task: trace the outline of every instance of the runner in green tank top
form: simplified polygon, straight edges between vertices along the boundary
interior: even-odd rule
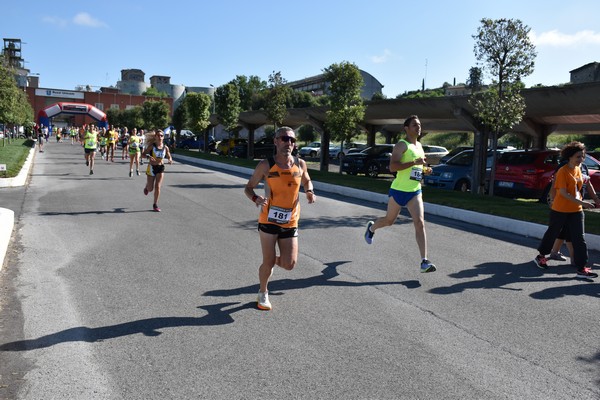
[[[89,174],[92,175],[94,166],[95,154],[97,146],[97,131],[94,126],[88,127],[83,138],[83,144],[85,155],[86,162],[86,166],[89,166],[90,168]]]
[[[403,207],[407,208],[411,216],[415,228],[416,238],[422,260],[420,268],[421,272],[435,272],[437,267],[428,260],[427,251],[427,243],[424,220],[424,209],[421,190],[421,181],[423,173],[430,173],[431,169],[427,167],[424,151],[418,139],[421,133],[421,122],[415,114],[405,120],[404,127],[406,134],[406,140],[400,140],[394,147],[390,161],[389,170],[397,173],[390,189],[386,216],[373,221],[369,221],[364,236],[367,243],[372,244],[375,231],[380,228],[393,225]]]

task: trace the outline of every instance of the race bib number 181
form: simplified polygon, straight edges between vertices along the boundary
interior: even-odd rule
[[[268,221],[279,224],[284,224],[289,222],[292,214],[292,209],[287,209],[274,206],[270,206],[268,214]]]

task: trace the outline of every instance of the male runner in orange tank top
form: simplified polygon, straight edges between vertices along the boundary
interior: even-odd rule
[[[291,155],[296,141],[294,130],[288,127],[282,127],[276,130],[274,141],[276,150],[276,155],[260,161],[245,188],[245,194],[260,210],[258,229],[260,237],[263,259],[259,272],[260,287],[257,302],[258,309],[268,310],[272,308],[268,295],[268,282],[275,264],[287,270],[292,270],[296,265],[298,253],[298,222],[300,214],[299,195],[300,184],[303,186],[308,203],[314,203],[316,199],[313,189],[312,182],[308,173],[305,161]],[[265,195],[261,196],[257,195],[254,190],[262,180],[264,181]],[[276,253],[276,246],[279,246],[279,257]]]

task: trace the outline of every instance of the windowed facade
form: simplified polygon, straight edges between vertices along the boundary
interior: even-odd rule
[[[315,75],[298,81],[288,82],[288,84],[293,90],[307,92],[316,95],[321,95],[328,94],[329,83],[325,79],[325,74]],[[359,70],[364,82],[361,91],[361,96],[363,99],[370,100],[375,93],[382,93],[383,85],[371,75],[365,71]]]

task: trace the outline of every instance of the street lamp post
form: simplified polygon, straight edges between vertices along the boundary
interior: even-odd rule
[[[215,89],[213,85],[214,84],[209,84],[212,89],[211,93],[212,95],[212,113],[214,116],[215,112]],[[213,123],[212,128],[212,135],[214,139],[215,137],[215,126]]]

